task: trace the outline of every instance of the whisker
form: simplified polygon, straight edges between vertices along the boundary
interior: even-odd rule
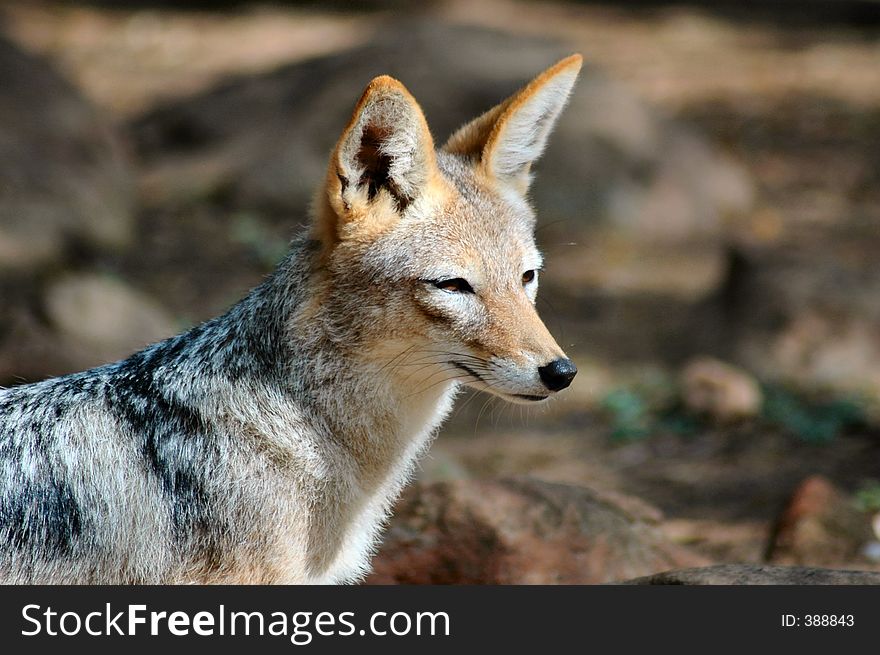
[[[431,366],[433,362],[429,361],[434,356],[421,357],[414,361],[406,361],[409,355],[415,349],[415,345],[396,355],[378,370],[384,371],[386,380],[390,380],[393,373],[406,366],[415,366],[420,365]],[[412,375],[416,374],[419,371],[414,371]],[[415,354],[419,354],[417,351]]]
[[[498,427],[500,423],[501,413],[498,411],[504,407],[501,404],[497,402],[493,404],[492,410],[490,416],[490,420],[493,424],[494,429]]]
[[[571,219],[564,218],[560,219],[544,223],[536,228],[535,231],[536,236],[538,235],[546,229],[555,225],[567,223],[571,222]]]
[[[381,367],[379,368],[378,372],[382,372],[390,365],[399,359],[403,358],[410,352],[415,348],[415,345],[405,349],[393,357]]]
[[[474,431],[474,436],[476,436],[480,420],[485,410],[495,398],[495,396],[489,395],[486,401],[483,405],[479,413],[475,422]]]
[[[487,361],[480,357],[466,353],[462,353],[453,351],[441,351],[437,350],[435,351],[427,350],[423,352],[429,352],[437,354],[441,354],[452,357],[459,357],[474,361],[478,361],[483,363],[487,363]]]
[[[444,383],[449,382],[453,380],[466,378],[471,376],[462,373],[450,376],[435,382],[425,387],[416,390],[404,397],[405,400],[413,396],[426,392],[432,388]]]
[[[453,415],[453,418],[457,417],[464,409],[466,407],[473,402],[474,398],[478,397],[479,394],[477,390],[474,390],[468,398],[462,403],[458,407]]]
[[[419,368],[410,372],[400,381],[401,385],[406,383],[423,371],[427,370],[435,366],[441,362],[436,362],[434,363],[430,363],[424,364]],[[429,379],[435,375],[440,372],[447,371],[447,369],[440,369],[440,371],[436,371],[427,377]]]

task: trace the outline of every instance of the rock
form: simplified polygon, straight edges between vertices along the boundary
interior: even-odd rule
[[[172,335],[180,330],[176,320],[156,301],[120,280],[96,273],[67,273],[46,282],[21,277],[14,279],[16,284],[0,285],[0,315],[4,316],[0,328],[0,386],[39,380],[80,370],[123,358],[148,344]]]
[[[690,550],[704,555],[712,562],[754,562],[763,560],[766,549],[768,526],[767,521],[750,519],[742,520],[692,519],[678,518],[664,521],[662,525],[664,534],[674,543],[687,546]]]
[[[480,406],[469,415],[465,413],[478,403],[474,402],[460,412],[456,410],[442,430],[446,438],[436,440],[421,463],[417,478],[423,482],[444,482],[456,478],[505,478],[529,476],[552,482],[582,486],[587,480],[591,486],[601,488],[606,493],[611,489],[621,489],[623,485],[618,475],[602,461],[600,453],[586,445],[593,440],[580,432],[573,434],[551,434],[536,430],[523,432],[512,429],[499,429],[484,422],[485,416],[478,421]],[[451,464],[451,476],[429,462],[435,458]],[[507,418],[512,422],[519,419],[515,405]],[[544,426],[551,427],[550,419],[545,419]],[[467,399],[458,402],[460,408]],[[455,471],[464,472],[455,476]]]
[[[768,348],[771,361],[777,363],[787,380],[810,381],[813,385],[835,388],[840,392],[863,393],[880,401],[880,323],[855,314],[843,315],[826,312],[811,308],[794,313],[779,332],[773,336]]]
[[[726,564],[707,567],[668,571],[628,581],[624,584],[653,585],[876,585],[880,584],[880,573],[864,571],[740,564]]]
[[[872,541],[866,544],[862,552],[865,558],[869,560],[873,563],[880,563],[880,541]]]
[[[497,480],[459,480],[410,487],[396,509],[382,546],[374,561],[368,583],[497,584],[591,584],[642,575],[677,566],[707,561],[665,540],[657,524],[658,512],[639,501],[623,503],[617,498],[590,489],[523,478]]]
[[[131,288],[121,281],[93,273],[66,275],[52,282],[45,292],[44,308],[55,336],[69,354],[68,361],[71,368],[86,368],[124,357],[148,344],[173,335],[178,331],[175,322],[160,305],[145,295]]]
[[[816,475],[805,479],[794,493],[778,520],[767,550],[767,561],[779,564],[796,564],[816,566],[835,565],[856,559],[873,536],[869,516],[858,509],[852,499],[836,488],[826,477]]]
[[[43,60],[20,50],[7,40],[0,38],[0,160],[0,271],[18,270],[37,267],[61,257],[67,245],[81,246],[118,247],[128,243],[132,235],[133,180],[121,146],[106,120]]]
[[[824,234],[821,238],[801,236],[780,244],[760,246],[742,244],[731,253],[726,280],[714,302],[709,305],[715,314],[712,331],[718,344],[730,358],[766,379],[807,388],[824,388],[840,394],[854,394],[880,403],[880,305],[875,301],[880,295],[880,260],[876,256],[880,243],[880,233],[873,229],[862,232],[850,226],[848,234],[843,230]],[[693,320],[705,333],[711,319],[705,315]]]
[[[0,387],[35,381],[74,370],[58,338],[37,314],[31,299],[38,296],[40,291],[29,286],[22,289],[0,289],[0,314],[3,318],[0,330]]]
[[[402,79],[422,105],[439,144],[459,125],[494,105],[571,49],[564,44],[470,27],[445,25],[432,18],[391,23],[370,44],[334,55],[286,66],[268,74],[231,80],[206,93],[157,108],[133,123],[132,132],[148,170],[142,181],[154,202],[187,202],[193,189],[219,196],[238,206],[272,208],[301,214],[324,175],[329,152],[350,115],[358,94],[373,76],[386,73]],[[656,247],[662,242],[717,241],[723,218],[750,208],[754,185],[741,168],[727,161],[690,130],[660,115],[629,91],[587,65],[542,162],[532,194],[544,220],[565,241],[587,242],[578,235],[601,226]]]
[[[716,359],[705,357],[700,357],[689,362],[684,368],[682,374],[682,393],[683,401],[687,409],[695,413],[707,415],[719,421],[729,421],[754,417],[759,414],[762,404],[762,393],[756,380],[745,371]]]

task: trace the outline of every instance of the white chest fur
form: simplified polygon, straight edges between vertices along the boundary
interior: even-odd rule
[[[381,530],[398,495],[411,476],[420,455],[425,451],[436,431],[452,407],[456,390],[453,385],[448,385],[432,394],[421,394],[407,409],[401,416],[400,429],[406,444],[397,460],[391,464],[384,479],[362,505],[360,510],[352,516],[349,525],[345,526],[343,539],[337,554],[325,572],[312,582],[319,583],[341,583],[354,582],[366,575],[369,569],[369,561],[378,543]]]

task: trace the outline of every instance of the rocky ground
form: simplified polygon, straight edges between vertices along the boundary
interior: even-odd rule
[[[539,171],[533,198],[541,216],[538,235],[548,259],[540,310],[582,370],[569,392],[552,405],[527,412],[476,396],[463,398],[396,512],[372,580],[378,582],[600,582],[649,576],[670,568],[689,570],[652,581],[779,581],[770,565],[878,570],[876,513],[880,508],[880,268],[880,191],[880,32],[875,24],[745,19],[698,8],[627,11],[594,4],[492,1],[421,3],[415,8],[358,12],[251,6],[224,11],[102,9],[86,4],[0,2],[0,385],[16,384],[109,361],[224,310],[269,270],[299,226],[330,147],[363,85],[377,73],[401,78],[421,101],[438,140],[562,55],[579,50],[589,63]],[[790,580],[844,580],[797,569]],[[747,568],[700,568],[716,563]]]

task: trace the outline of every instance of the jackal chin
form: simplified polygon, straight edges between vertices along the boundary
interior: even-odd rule
[[[513,403],[528,404],[544,401],[554,395],[555,391],[537,390],[530,386],[524,386],[517,389],[506,380],[502,380],[488,367],[478,370],[470,364],[458,362],[452,362],[453,366],[465,373],[467,377],[460,382],[477,390],[486,392]]]
[[[515,404],[532,404],[545,401],[554,396],[556,392],[546,392],[541,394],[535,393],[522,393],[504,390],[490,385],[480,384],[468,384],[473,388],[481,390]]]

